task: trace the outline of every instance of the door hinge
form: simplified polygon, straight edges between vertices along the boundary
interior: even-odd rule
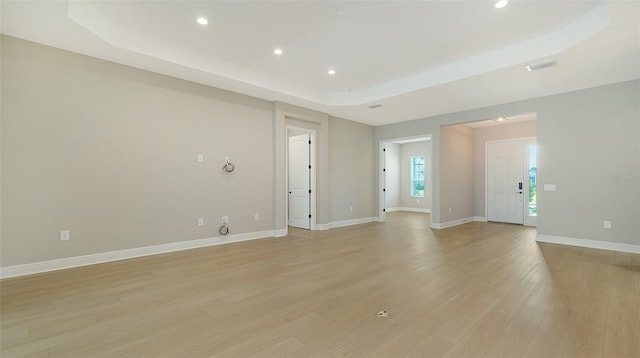
[[[387,169],[383,168],[383,172],[386,172],[386,170]]]
[[[310,141],[309,139],[308,144],[311,144],[311,140]]]
[[[383,152],[387,151],[386,150],[386,148],[383,148]]]
[[[309,216],[310,219],[312,217],[310,213]]]
[[[386,192],[386,188],[383,188],[383,192]]]
[[[383,212],[386,212],[386,209],[383,209]]]
[[[311,188],[310,190],[309,188],[308,193],[311,194],[312,192]]]
[[[308,168],[311,169],[311,165],[309,165]]]

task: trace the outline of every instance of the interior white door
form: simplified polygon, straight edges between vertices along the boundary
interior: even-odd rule
[[[290,226],[306,229],[310,229],[310,138],[310,134],[304,134],[295,136],[289,138],[289,189],[288,222]]]
[[[518,140],[512,141],[487,143],[487,217],[488,221],[492,221],[519,224],[524,224],[524,214],[525,182],[523,177],[524,173],[524,141]]]
[[[380,197],[381,206],[380,215],[381,220],[384,222],[386,218],[386,209],[387,205],[386,198],[386,184],[387,186],[386,172],[387,152],[385,147],[383,147],[382,152],[380,164],[381,175],[379,177],[381,190]]]

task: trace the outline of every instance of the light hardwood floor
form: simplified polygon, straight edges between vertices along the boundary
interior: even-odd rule
[[[313,356],[446,357],[640,357],[640,255],[536,243],[534,228],[492,223],[471,223],[453,228],[433,231],[428,227],[428,214],[391,212],[386,223],[372,223],[320,232],[291,230],[289,237],[265,239],[115,262],[1,281],[1,357],[49,356],[62,357],[119,356],[139,357],[264,356],[309,357]],[[378,310],[390,311],[389,318],[376,317]]]

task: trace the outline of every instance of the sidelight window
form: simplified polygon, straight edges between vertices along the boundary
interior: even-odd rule
[[[425,156],[411,156],[411,197],[424,197],[425,181]]]

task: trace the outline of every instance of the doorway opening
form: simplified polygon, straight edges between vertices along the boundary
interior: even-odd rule
[[[491,221],[521,224],[535,226],[537,217],[536,189],[537,167],[537,114],[534,112],[441,126],[439,136],[439,206],[440,222],[431,224],[437,228],[446,228],[474,221],[484,222]],[[503,148],[496,143],[506,143]]]
[[[310,230],[316,230],[316,134],[315,130],[291,126],[287,126],[286,157],[286,184],[288,196],[286,203],[287,213],[286,218],[287,226]]]
[[[531,226],[536,226],[537,222],[537,145],[536,141],[537,131],[537,113],[525,113],[506,117],[499,117],[466,124],[473,129],[474,151],[474,185],[476,189],[474,196],[474,214],[478,221],[486,221],[510,223]]]
[[[379,194],[378,213],[379,221],[384,222],[387,212],[400,211],[406,211],[430,213],[432,202],[432,157],[431,134],[383,140],[379,142],[379,177],[378,184]],[[431,225],[431,219],[429,215],[429,225]]]

